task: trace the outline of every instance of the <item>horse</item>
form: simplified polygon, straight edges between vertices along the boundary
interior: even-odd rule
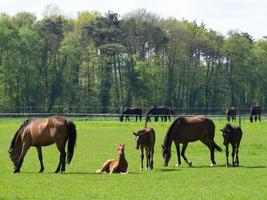
[[[142,119],[142,109],[137,107],[129,107],[127,108],[122,112],[120,117],[120,121],[123,121],[123,117],[125,116],[125,121],[128,121],[126,120],[130,121],[129,116],[129,115],[132,116],[130,115],[135,115],[136,119],[136,123],[139,117],[140,122]]]
[[[119,159],[118,160],[112,159],[110,159],[105,162],[104,163],[102,167],[95,172],[99,174],[102,173],[116,173],[127,174],[128,164],[127,159],[126,161],[124,151],[125,145],[126,144],[118,144],[116,145],[119,157]]]
[[[52,117],[41,119],[28,119],[25,121],[23,123],[16,132],[12,140],[11,144],[9,148],[9,154],[12,161],[14,165],[14,173],[20,172],[21,167],[25,156],[28,150],[31,146],[35,146],[38,152],[38,156],[40,163],[41,167],[39,173],[43,172],[44,170],[42,151],[42,146],[47,146],[55,143],[60,153],[60,157],[58,165],[56,169],[55,173],[61,173],[65,171],[65,166],[66,156],[65,147],[68,140],[67,151],[67,163],[70,163],[73,157],[76,140],[77,136],[76,127],[74,123],[65,119],[65,117],[59,116],[52,116]]]
[[[229,123],[231,118],[232,122],[236,120],[236,115],[237,113],[235,108],[233,107],[231,107],[226,110],[227,121],[228,121]]]
[[[210,152],[211,166],[217,165],[214,158],[214,149],[219,151],[223,150],[216,144],[214,140],[215,134],[215,126],[212,120],[208,119],[207,117],[201,116],[194,116],[192,117],[178,117],[170,126],[166,134],[162,148],[162,154],[164,166],[168,166],[168,163],[171,157],[171,147],[173,140],[176,146],[178,161],[177,166],[181,165],[180,152],[180,143],[183,143],[181,154],[186,163],[190,166],[192,166],[192,162],[185,157],[185,151],[187,147],[189,142],[193,142],[199,140],[209,148]]]
[[[163,122],[164,120],[166,123],[168,117],[169,121],[171,121],[171,120],[170,116],[175,114],[171,108],[167,106],[154,106],[150,108],[146,114],[146,121],[151,121],[150,118],[150,116],[154,116],[154,121],[157,122],[159,117],[161,117],[161,121]]]
[[[238,147],[239,149],[240,142],[242,138],[242,131],[240,127],[233,127],[229,124],[226,124],[224,128],[222,129],[221,130],[223,134],[223,140],[224,138],[223,144],[225,145],[226,149],[226,161],[227,159],[226,167],[230,166],[229,163],[228,158],[229,152],[228,148],[229,142],[232,146],[232,163],[234,167],[237,167],[239,164],[238,154],[239,152]]]
[[[255,121],[256,122],[258,117],[259,121],[261,121],[261,117],[262,109],[260,105],[254,105],[256,106],[251,106],[250,118],[250,122],[253,122],[253,116]]]
[[[138,133],[133,132],[136,142],[136,147],[137,151],[140,147],[141,155],[141,166],[140,170],[143,170],[144,150],[145,148],[146,158],[147,158],[146,169],[153,169],[153,160],[155,141],[155,132],[153,128],[146,127],[136,132]]]

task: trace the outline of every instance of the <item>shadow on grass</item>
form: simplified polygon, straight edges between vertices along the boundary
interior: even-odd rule
[[[267,168],[267,166],[241,166],[243,165],[239,166],[241,168],[254,169]]]
[[[163,172],[170,172],[177,171],[181,168],[176,167],[178,168],[173,169],[175,168],[164,168],[156,170],[156,171]]]

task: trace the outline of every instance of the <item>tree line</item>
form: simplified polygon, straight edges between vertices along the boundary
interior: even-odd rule
[[[19,113],[22,107],[32,107],[32,112],[52,112],[56,105],[60,105],[64,112],[72,112],[74,107],[81,110],[87,107],[100,108],[99,112],[105,113],[111,112],[111,108],[117,108],[129,106],[148,107],[154,105],[165,105],[181,108],[222,108],[231,105],[241,107],[249,107],[253,104],[265,104],[267,92],[267,42],[265,38],[257,40],[247,33],[236,31],[231,31],[225,36],[209,28],[204,24],[171,18],[166,19],[142,9],[137,9],[121,17],[118,13],[110,12],[103,14],[96,12],[80,12],[76,18],[69,18],[57,12],[48,12],[39,21],[36,16],[27,12],[20,12],[13,16],[4,13],[0,14],[0,106],[7,111],[12,108]]]

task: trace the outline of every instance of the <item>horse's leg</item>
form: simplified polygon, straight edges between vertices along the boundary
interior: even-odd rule
[[[229,155],[229,145],[227,144],[225,145],[226,149],[226,158],[227,164],[226,162],[226,167],[230,166],[228,157]]]
[[[257,122],[257,115],[255,115],[255,122]]]
[[[231,153],[232,157],[232,166],[236,165],[235,164],[235,159],[234,161],[235,157],[235,147],[236,146],[232,145],[232,155]]]
[[[37,146],[36,149],[37,147],[39,162],[40,160],[40,165],[41,167],[39,172],[41,172],[39,173],[43,172],[44,168],[43,163],[42,151],[41,146]]]
[[[235,146],[232,148],[234,148],[234,152],[233,165],[235,167],[237,167],[239,163],[238,160],[238,149],[237,145],[233,145]]]
[[[185,157],[185,151],[187,147],[188,143],[183,143],[181,154],[186,163],[190,166],[192,166],[192,162]]]
[[[65,170],[66,153],[65,150],[65,144],[56,143],[58,149],[60,153],[60,157],[58,166],[55,172],[55,173],[64,172]]]
[[[180,150],[180,143],[175,141],[174,143],[175,143],[177,154],[178,161],[176,165],[174,166],[180,166],[181,164]]]
[[[172,117],[168,116],[169,122],[171,122],[171,118]]]
[[[146,148],[146,152],[147,162],[147,168],[148,170],[151,169],[150,166],[151,156],[150,152],[151,153],[149,148]]]
[[[138,116],[136,114],[135,119],[136,117],[136,123],[138,120]]]
[[[143,166],[144,154],[144,148],[142,147],[140,148],[141,152],[141,165],[140,170],[143,170]]]
[[[239,152],[239,148],[240,147],[236,146],[236,156],[237,166],[239,166],[239,158],[238,156]]]
[[[140,115],[139,117],[140,123],[142,120],[142,115]]]
[[[216,165],[216,163],[214,157],[214,152],[215,146],[214,148],[214,143],[213,139],[209,140],[211,139],[204,138],[204,139],[199,140],[208,147],[210,151],[210,158],[211,162],[212,162],[210,166],[212,166]]]
[[[27,152],[30,147],[30,145],[26,143],[23,143],[22,148],[22,149],[19,159],[18,163],[14,171],[14,173],[20,172],[20,169],[22,165],[24,158]]]
[[[258,116],[259,121],[261,121],[261,115]]]
[[[150,157],[150,169],[153,169],[153,162],[154,150],[152,147],[150,150],[151,159]]]

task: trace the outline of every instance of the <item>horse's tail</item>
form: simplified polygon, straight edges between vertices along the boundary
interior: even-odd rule
[[[67,125],[69,132],[68,146],[67,153],[67,159],[68,165],[71,161],[74,153],[74,148],[76,143],[77,135],[76,127],[74,123],[70,121],[67,121]]]
[[[221,147],[219,147],[214,141],[214,146],[217,151],[221,152],[222,151]]]

